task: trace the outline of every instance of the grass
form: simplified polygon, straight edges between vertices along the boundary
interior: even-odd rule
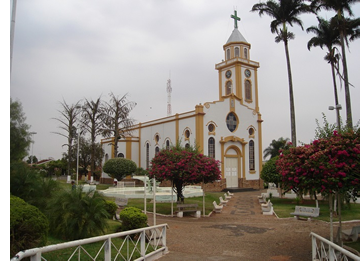
[[[315,200],[305,200],[300,204],[294,199],[276,198],[272,198],[271,201],[273,205],[274,210],[278,217],[281,218],[294,217],[289,214],[295,211],[295,206],[298,205],[313,207],[317,206],[315,205]],[[352,204],[346,204],[342,206],[341,211],[341,217],[342,221],[346,221],[360,219],[360,204],[350,203]],[[330,222],[330,214],[328,201],[319,200],[320,215],[314,219]],[[338,215],[333,215],[333,222],[339,221]]]
[[[224,193],[222,192],[216,192],[212,193],[206,193],[205,198],[205,214],[208,215],[213,209],[213,201],[219,202],[219,197],[224,195]],[[156,206],[156,212],[160,214],[167,215],[171,215],[171,203],[158,203],[157,201]],[[188,204],[198,204],[198,209],[202,211],[203,209],[203,196],[199,197],[185,198],[185,203]],[[136,207],[143,210],[144,208],[144,199],[128,199],[128,203],[127,206]],[[151,199],[147,199],[146,208],[147,212],[153,212],[153,204]],[[176,209],[176,201],[174,204],[174,213]],[[185,212],[184,215],[186,214]]]

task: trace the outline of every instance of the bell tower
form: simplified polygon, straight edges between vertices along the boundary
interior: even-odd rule
[[[224,55],[224,60],[220,63],[216,64],[215,67],[219,73],[219,100],[223,100],[230,96],[233,96],[241,102],[241,104],[245,105],[259,112],[258,104],[257,71],[260,63],[250,60],[250,50],[251,46],[240,32],[238,29],[238,22],[241,19],[237,15],[236,9],[231,17],[234,21],[234,28],[230,36],[225,45],[223,45]]]

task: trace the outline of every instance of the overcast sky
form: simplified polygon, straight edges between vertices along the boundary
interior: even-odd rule
[[[17,0],[14,47],[10,87],[10,97],[21,102],[32,132],[37,132],[34,136],[33,153],[39,160],[52,157],[58,160],[67,149],[61,146],[67,142],[65,138],[52,133],[60,131],[58,122],[52,118],[60,118],[61,102],[73,104],[82,99],[95,100],[101,96],[103,100],[108,101],[110,92],[120,96],[128,93],[129,100],[138,103],[130,117],[142,122],[166,116],[167,101],[166,84],[170,76],[172,83],[171,101],[173,114],[193,110],[196,104],[218,100],[218,74],[214,66],[225,58],[223,48],[233,29],[233,21],[230,17],[235,8],[240,17],[239,30],[251,46],[251,59],[260,63],[258,71],[259,100],[263,123],[263,148],[267,147],[273,139],[290,138],[289,96],[286,63],[283,43],[275,43],[269,24],[271,20],[268,16],[259,17],[258,13],[249,12],[258,1],[242,0],[213,1],[195,0]],[[336,112],[328,110],[328,106],[335,104],[330,65],[323,60],[326,51],[317,47],[308,52],[307,43],[312,36],[297,26],[289,29],[297,36],[289,44],[295,99],[297,140],[307,143],[314,138],[317,118],[322,124],[322,113],[326,114],[328,121],[334,124]],[[350,43],[350,50],[347,54],[349,80],[354,87],[350,87],[353,119],[356,124],[360,118],[360,40]],[[317,24],[316,16],[312,15],[302,15],[304,29]],[[342,106],[341,116],[345,119],[345,89],[339,87],[339,99]],[[360,3],[352,7],[355,17],[360,17]],[[332,18],[333,12],[322,13],[324,18]]]

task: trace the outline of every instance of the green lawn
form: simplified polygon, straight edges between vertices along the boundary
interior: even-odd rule
[[[294,217],[290,213],[294,212],[296,205],[300,205],[304,206],[315,207],[315,200],[305,200],[300,204],[294,199],[276,198],[272,198],[271,201],[273,203],[273,207],[276,214],[279,218]],[[360,204],[355,204],[353,203],[348,205],[343,205],[341,211],[341,215],[342,221],[356,220],[360,220]],[[313,219],[322,220],[328,222],[330,221],[329,203],[326,201],[319,200],[320,216]],[[337,215],[333,215],[333,220],[334,222],[339,220]]]
[[[205,198],[205,214],[208,215],[213,209],[213,201],[219,202],[219,197],[224,195],[224,193],[222,192],[216,192],[212,193],[206,193]],[[171,203],[156,203],[156,212],[160,214],[169,215],[171,214]],[[202,213],[203,207],[203,196],[199,197],[185,198],[184,202],[187,204],[198,204],[198,208]],[[144,199],[128,199],[128,206],[136,207],[143,210],[144,208]],[[151,199],[147,199],[146,207],[146,211],[153,212],[153,204]],[[176,210],[176,201],[174,204],[174,213]]]

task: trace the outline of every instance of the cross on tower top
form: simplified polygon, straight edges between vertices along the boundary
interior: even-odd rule
[[[234,10],[234,15],[231,15],[231,18],[234,19],[234,28],[238,28],[237,24],[238,23],[236,22],[241,20],[240,17],[237,16],[237,12],[238,11]]]

